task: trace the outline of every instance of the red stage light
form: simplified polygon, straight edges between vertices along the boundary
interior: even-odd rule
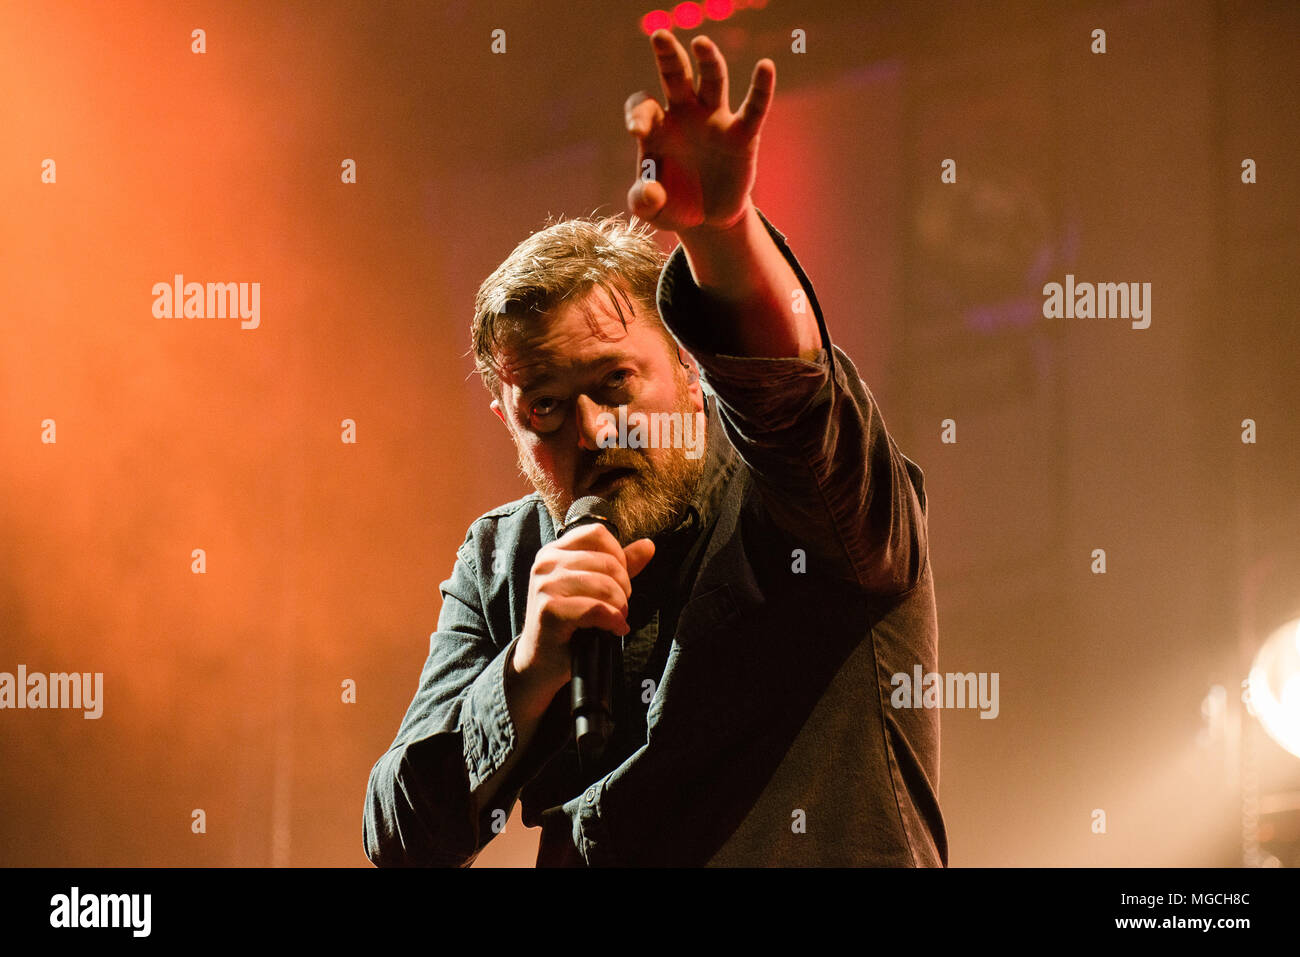
[[[725,19],[731,15],[734,11],[734,6],[732,0],[705,0],[704,7],[704,12],[707,17],[713,20],[718,21]]]
[[[703,13],[698,3],[692,2],[682,2],[673,8],[673,20],[676,25],[684,29],[691,29],[700,25],[703,19]]]
[[[643,16],[640,23],[642,31],[648,36],[658,29],[672,29],[672,20],[668,12],[663,10],[653,10]]]

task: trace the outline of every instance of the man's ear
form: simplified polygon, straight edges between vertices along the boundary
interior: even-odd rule
[[[500,419],[502,423],[508,426],[503,409],[499,400],[494,398],[490,403],[490,407],[493,413]]]
[[[697,411],[704,411],[704,400],[698,365],[692,356],[682,347],[678,345],[678,360],[685,369],[688,388]]]

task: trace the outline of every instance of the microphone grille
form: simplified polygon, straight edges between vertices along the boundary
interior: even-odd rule
[[[590,495],[577,498],[567,510],[560,536],[580,525],[598,522],[604,525],[614,536],[616,540],[621,540],[617,524],[609,517],[612,512],[611,504],[600,496]]]

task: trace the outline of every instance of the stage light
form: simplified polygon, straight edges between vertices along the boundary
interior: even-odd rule
[[[734,8],[732,0],[707,0],[704,4],[704,14],[711,20],[718,21],[726,19],[734,12]]]
[[[663,10],[654,10],[647,13],[642,17],[640,25],[642,31],[648,36],[652,34],[659,29],[672,29],[672,19],[669,13]]]
[[[1283,625],[1271,634],[1260,649],[1252,665],[1248,679],[1249,704],[1253,713],[1270,737],[1291,754],[1300,757],[1300,618]]]
[[[714,21],[721,21],[728,18],[739,9],[749,6],[757,8],[761,5],[755,0],[706,0],[703,4],[696,2],[683,2],[676,5],[670,13],[663,10],[653,10],[643,15],[640,21],[640,30],[648,36],[658,29],[672,29],[676,27],[686,29],[693,29],[701,25],[706,17]]]
[[[692,29],[700,25],[703,19],[703,13],[699,4],[695,2],[684,2],[676,5],[672,12],[673,22],[679,27],[686,29]]]

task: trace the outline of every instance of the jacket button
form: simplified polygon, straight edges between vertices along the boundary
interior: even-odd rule
[[[596,791],[594,787],[588,789],[585,794],[585,799],[588,804],[594,804],[596,800]]]

